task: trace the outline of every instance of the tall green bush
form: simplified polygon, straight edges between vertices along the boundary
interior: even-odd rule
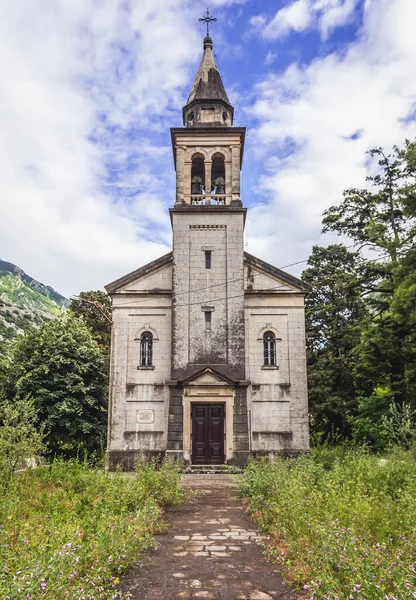
[[[69,315],[44,323],[38,330],[30,331],[16,342],[2,368],[0,378],[0,399],[12,402],[30,397],[39,415],[40,422],[44,424],[46,443],[52,454],[62,454],[70,456],[99,451],[104,444],[106,429],[107,395],[108,385],[106,363],[106,358],[87,327],[79,318]]]
[[[18,468],[28,468],[28,461],[36,461],[46,450],[43,440],[42,428],[38,424],[38,413],[34,406],[33,400],[27,399],[20,399],[13,403],[5,402],[2,406],[2,413],[0,417],[0,483],[7,483]]]

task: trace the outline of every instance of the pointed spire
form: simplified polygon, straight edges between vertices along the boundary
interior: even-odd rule
[[[226,127],[232,126],[234,110],[230,103],[212,51],[213,45],[212,39],[208,34],[204,39],[204,53],[189,96],[186,105],[183,110],[184,125],[188,127],[200,127],[204,126],[213,127]]]
[[[204,40],[204,53],[187,102],[187,105],[194,100],[213,100],[217,99],[222,100],[229,104],[229,100],[227,95],[217,66],[212,51],[213,46],[211,37],[206,36]]]

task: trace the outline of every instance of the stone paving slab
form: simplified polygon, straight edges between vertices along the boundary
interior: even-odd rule
[[[173,600],[186,599],[237,600],[300,600],[301,594],[291,589],[276,566],[267,562],[260,545],[260,537],[254,523],[248,518],[238,497],[234,475],[183,475],[183,487],[200,491],[194,500],[172,510],[169,514],[169,528],[167,533],[158,536],[159,548],[149,555],[145,562],[134,567],[123,579],[121,586],[122,592],[130,592],[133,600]]]

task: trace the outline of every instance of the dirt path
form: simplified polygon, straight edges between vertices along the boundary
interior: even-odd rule
[[[234,477],[230,475],[184,475],[184,487],[203,491],[194,500],[172,510],[169,516],[169,531],[165,534],[158,536],[159,548],[149,556],[145,563],[133,568],[123,580],[122,591],[131,593],[133,600],[211,599],[220,600],[269,600],[273,599],[298,600],[302,595],[290,589],[274,566],[267,562],[259,545],[259,535],[253,522],[248,518],[238,497]]]

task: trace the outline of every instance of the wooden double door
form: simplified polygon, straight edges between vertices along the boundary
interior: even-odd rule
[[[192,464],[201,464],[205,465],[214,464],[224,464],[224,404],[192,404]]]

